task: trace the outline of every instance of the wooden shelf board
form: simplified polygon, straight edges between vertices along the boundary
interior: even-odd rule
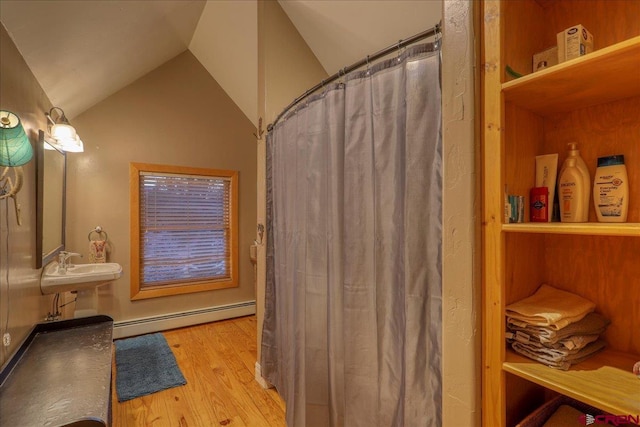
[[[631,236],[640,237],[640,223],[512,223],[502,225],[502,230],[506,232],[534,233],[553,234],[567,234],[590,235],[619,236]]]
[[[502,364],[505,371],[588,404],[615,415],[640,415],[640,380],[631,371],[634,363],[640,360],[640,356],[635,356],[610,350],[605,350],[566,371],[551,368],[507,350],[506,355],[506,361]]]
[[[567,61],[544,70],[507,82],[502,85],[505,100],[544,116],[560,112],[565,112],[598,104],[602,104],[640,95],[640,35],[622,42],[596,51],[582,57]],[[604,84],[602,79],[608,79]]]

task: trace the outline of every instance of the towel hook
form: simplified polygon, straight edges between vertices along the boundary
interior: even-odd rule
[[[107,241],[108,239],[108,234],[104,231],[103,231],[101,226],[96,226],[94,230],[91,230],[89,234],[88,235],[88,240],[91,241],[92,241],[91,237],[93,233],[97,233],[100,239],[101,237],[102,239],[102,235],[104,235],[104,239],[101,240]]]

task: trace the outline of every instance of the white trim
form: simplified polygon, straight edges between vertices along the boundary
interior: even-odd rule
[[[156,332],[171,329],[183,327],[255,314],[256,310],[255,300],[241,302],[227,305],[215,306],[202,309],[178,312],[136,319],[114,322],[113,337],[115,339]]]
[[[262,376],[261,371],[261,367],[260,363],[256,360],[255,367],[255,379],[257,383],[264,389],[269,389],[274,387],[271,383]]]

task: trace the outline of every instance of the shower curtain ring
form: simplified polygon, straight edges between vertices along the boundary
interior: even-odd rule
[[[441,21],[435,25],[435,40],[437,46],[442,38],[442,34]]]
[[[338,71],[339,75],[339,85],[340,87],[344,86],[345,83],[346,85],[346,72],[347,68],[346,66],[344,67]]]

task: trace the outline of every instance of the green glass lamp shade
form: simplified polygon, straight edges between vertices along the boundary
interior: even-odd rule
[[[0,166],[5,166],[14,167],[21,166],[29,162],[33,156],[33,151],[29,140],[17,115],[11,112],[2,110],[0,113]]]

